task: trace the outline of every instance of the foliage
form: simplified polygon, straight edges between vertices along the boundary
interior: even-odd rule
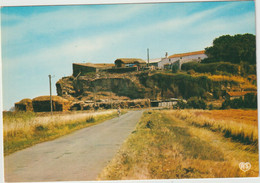
[[[188,108],[201,109],[206,109],[206,105],[207,106],[204,100],[200,99],[196,97],[191,97],[193,98],[188,99],[187,104]]]
[[[176,105],[174,105],[174,108],[177,109],[183,109],[187,108],[187,103],[182,100],[178,100]]]
[[[177,72],[179,68],[179,64],[178,63],[174,63],[173,65],[172,63],[172,73],[176,73]]]
[[[182,100],[177,101],[177,104],[173,107],[176,109],[184,109],[188,108],[199,109],[206,109],[207,106],[204,100],[202,99],[197,98],[199,97],[192,97],[188,99],[187,102],[185,102]]]
[[[256,64],[256,39],[255,35],[251,34],[239,34],[232,36],[228,35],[224,35],[217,38],[213,41],[213,46],[205,48],[208,58],[203,61],[207,63],[223,61],[238,64],[240,64],[240,62],[244,62],[250,64]]]
[[[251,108],[256,109],[257,107],[257,95],[256,95],[253,93],[249,93],[244,96],[244,100],[242,97],[231,100],[228,99],[223,102],[222,105],[222,109],[235,108],[233,109],[247,108]]]
[[[163,98],[170,90],[170,92],[181,95],[182,97],[187,99],[188,98],[195,96],[199,97],[203,97],[204,93],[212,88],[212,81],[205,76],[195,77],[190,76],[192,75],[184,74],[164,74],[158,73],[160,74],[155,74],[149,77],[139,77],[140,81],[145,87],[151,87],[155,88],[161,92]],[[176,92],[176,88],[178,89],[179,93]],[[171,96],[174,97],[180,97],[178,96]],[[152,85],[148,86],[148,83]]]
[[[235,64],[228,63],[226,62],[210,63],[206,63],[188,62],[190,63],[186,63],[182,64],[182,68],[180,69],[187,71],[194,70],[195,72],[202,73],[209,73],[214,74],[223,73],[221,74],[229,73],[235,75],[239,74],[239,65]]]

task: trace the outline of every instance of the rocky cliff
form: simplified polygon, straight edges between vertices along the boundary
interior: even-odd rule
[[[84,76],[75,77],[71,76],[65,77],[61,79],[56,83],[58,95],[73,101],[91,101],[104,102],[116,100],[149,99],[156,100],[174,98],[182,98],[187,99],[191,97],[195,97],[206,98],[214,95],[214,93],[221,91],[226,91],[235,88],[241,87],[241,82],[234,80],[223,79],[221,80],[215,80],[206,76],[194,76],[182,73],[177,74],[167,73],[161,71],[147,72],[136,72],[120,74],[98,73],[91,73]]]

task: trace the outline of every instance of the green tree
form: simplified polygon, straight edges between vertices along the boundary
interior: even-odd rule
[[[222,61],[229,62],[237,64],[240,64],[241,62],[245,62],[249,64],[256,64],[256,39],[255,35],[251,34],[238,34],[233,36],[228,35],[224,35],[217,38],[213,41],[213,46],[209,47],[208,46],[205,50],[208,57],[208,58],[203,61],[203,62],[207,63],[212,62],[217,62]]]
[[[178,63],[174,63],[173,65],[172,63],[172,72],[175,73],[177,72],[179,68],[179,64]]]

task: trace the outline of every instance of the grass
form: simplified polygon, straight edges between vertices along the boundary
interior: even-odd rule
[[[202,110],[189,110],[177,111],[171,112],[179,118],[195,126],[208,129],[215,132],[216,131],[221,133],[228,138],[232,138],[232,140],[240,142],[247,145],[251,144],[256,152],[258,148],[258,140],[257,117],[257,110],[222,110],[208,111],[206,112]],[[202,113],[202,116],[197,114]]]
[[[194,115],[192,111],[162,110],[160,111],[146,111],[138,124],[135,130],[128,138],[114,158],[101,173],[98,180],[155,179],[197,178],[237,177],[251,177],[258,176],[258,152],[252,151],[248,147],[255,147],[255,144],[245,145],[239,142],[235,142],[230,139],[223,136],[222,132],[217,131],[213,131],[207,128],[198,127],[186,120],[190,118],[182,118],[182,114],[188,116],[188,112]],[[244,172],[239,169],[239,162],[250,162],[252,167],[249,172]]]
[[[255,89],[257,88],[256,85],[252,84],[254,80],[255,81],[256,80],[256,76],[254,75],[249,76],[253,79],[250,80],[252,80],[251,82],[246,78],[241,76],[229,75],[231,76],[219,75],[214,75],[202,73],[196,73],[192,75],[198,77],[202,76],[206,76],[213,81],[233,81],[239,83],[240,83],[239,87],[245,89]]]
[[[30,112],[13,112],[15,113],[8,112],[3,114],[3,125],[4,133],[3,131],[4,141],[4,155],[7,155],[17,151],[41,142],[51,140],[67,134],[79,129],[91,126],[102,122],[106,120],[117,116],[116,110],[108,110],[110,111],[105,111],[89,113],[66,113],[68,114],[59,113],[52,116],[49,114],[41,114]]]

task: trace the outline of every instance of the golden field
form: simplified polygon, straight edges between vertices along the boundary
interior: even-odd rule
[[[115,180],[138,179],[165,179],[188,178],[204,178],[237,177],[255,177],[259,175],[258,152],[257,119],[257,111],[251,110],[226,110],[222,111],[196,110],[151,110],[144,113],[134,132],[129,137],[115,157],[102,172],[99,176],[99,180]],[[239,162],[249,162],[252,166],[250,170],[244,172],[239,169]]]
[[[37,143],[53,139],[67,134],[79,129],[97,124],[113,117],[117,116],[116,110],[106,110],[108,111],[92,112],[81,112],[61,113],[57,113],[51,116],[50,113],[19,112],[9,112],[3,113],[3,126],[4,148],[4,155],[7,155],[16,151],[33,145]]]

